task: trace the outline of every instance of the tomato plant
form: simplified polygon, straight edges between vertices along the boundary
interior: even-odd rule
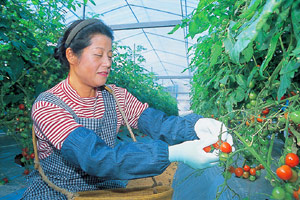
[[[225,124],[233,137],[235,147],[239,152],[231,152],[249,166],[261,166],[260,169],[266,170],[266,178],[275,189],[273,196],[279,199],[283,196],[290,197],[290,192],[285,195],[279,192],[281,187],[289,183],[295,188],[300,184],[299,180],[290,183],[287,177],[293,174],[293,170],[281,171],[281,166],[285,164],[285,156],[289,153],[293,153],[299,156],[300,136],[299,120],[300,100],[299,96],[300,86],[299,60],[300,56],[300,35],[299,1],[284,0],[280,1],[249,1],[217,1],[212,4],[205,0],[199,2],[197,9],[191,14],[190,18],[186,19],[176,28],[188,26],[189,30],[189,37],[197,39],[198,43],[192,49],[195,54],[190,64],[190,69],[195,71],[192,83],[192,108],[195,113],[208,116],[212,114]],[[277,165],[280,176],[285,175],[284,179],[279,178],[275,172],[271,169],[271,165]],[[275,158],[272,153],[277,147],[282,154],[279,158]],[[283,147],[279,147],[273,144],[278,140],[284,143]],[[293,169],[299,175],[299,169],[296,165]],[[256,168],[256,177],[260,172]]]

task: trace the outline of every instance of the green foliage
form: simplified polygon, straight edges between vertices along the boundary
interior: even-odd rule
[[[208,117],[213,115],[226,124],[234,137],[235,145],[244,161],[252,164],[256,162],[263,163],[267,172],[267,178],[274,187],[284,183],[278,179],[270,167],[272,160],[276,166],[278,161],[272,158],[272,149],[275,136],[282,139],[285,143],[281,159],[289,152],[299,153],[299,131],[300,125],[292,122],[286,117],[287,113],[300,109],[299,91],[300,87],[300,40],[299,36],[300,30],[300,0],[242,0],[232,1],[228,0],[220,1],[203,0],[199,2],[197,9],[175,29],[171,33],[180,27],[189,26],[189,37],[196,38],[198,43],[192,47],[194,54],[190,67],[194,74],[192,85],[192,108],[194,112]],[[270,114],[266,116],[261,116],[264,108],[270,109]],[[262,143],[266,138],[272,141],[268,144]],[[250,151],[250,155],[246,155],[246,149]],[[295,182],[294,187],[299,186],[299,182]]]

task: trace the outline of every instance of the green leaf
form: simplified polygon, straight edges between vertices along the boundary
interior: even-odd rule
[[[271,0],[267,0],[266,4],[264,5],[263,10],[258,18],[252,23],[236,37],[237,40],[232,51],[230,52],[230,56],[234,63],[239,63],[239,60],[240,54],[249,44],[251,42],[255,39],[257,35],[259,30],[262,28],[269,17],[280,4],[282,1]]]
[[[178,24],[167,34],[173,34],[175,32],[181,27],[180,24]]]
[[[245,48],[242,52],[243,57],[244,55],[245,62],[251,61],[249,60],[252,58],[254,51],[253,52],[253,47],[252,43],[250,43],[247,48]]]
[[[300,14],[300,1],[295,1],[292,6],[291,16],[293,28],[295,37],[296,37],[297,41],[300,41],[300,16],[299,18]]]
[[[212,46],[211,51],[210,66],[212,66],[216,64],[218,60],[218,57],[221,55],[222,51],[222,45],[221,41],[220,41],[216,43]]]
[[[96,5],[96,4],[94,0],[89,0],[95,7]]]
[[[240,87],[239,87],[235,90],[235,94],[236,98],[235,98],[237,102],[242,102],[246,96],[246,93],[244,88]]]
[[[267,55],[265,59],[261,65],[260,70],[259,72],[262,77],[264,77],[263,72],[266,68],[271,60],[276,49],[277,43],[278,40],[281,35],[281,32],[277,33],[272,37],[270,45],[268,51]]]
[[[277,95],[278,97],[282,97],[286,92],[286,90],[290,87],[291,83],[291,80],[294,76],[295,72],[297,72],[300,65],[300,63],[298,63],[294,60],[290,60],[287,65],[283,65],[280,72],[280,84]]]
[[[246,80],[245,82],[246,79],[243,75],[239,74],[237,76],[236,74],[236,79],[238,84],[243,88],[246,89],[247,87]]]
[[[240,18],[244,18],[249,19],[253,16],[256,11],[256,10],[259,5],[261,1],[262,0],[252,0],[249,6],[246,11],[242,11],[244,12],[238,17]]]

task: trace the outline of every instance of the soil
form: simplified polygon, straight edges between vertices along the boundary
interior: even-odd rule
[[[174,175],[177,169],[177,163],[175,162],[173,163],[171,163],[164,172],[160,175],[154,177],[158,185],[170,186],[171,188],[172,184]],[[151,186],[155,183],[154,182],[151,177],[147,178],[144,178],[140,179],[130,180],[127,186],[127,188],[137,187],[144,186]]]

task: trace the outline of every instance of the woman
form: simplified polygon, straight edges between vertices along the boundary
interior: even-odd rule
[[[69,67],[69,73],[67,78],[49,90],[39,95],[32,108],[32,117],[38,142],[38,149],[41,166],[49,180],[55,185],[68,191],[72,192],[110,188],[126,187],[126,180],[154,176],[162,173],[172,161],[184,162],[194,168],[204,168],[218,164],[218,156],[212,153],[205,153],[202,148],[217,141],[220,127],[226,129],[219,121],[201,118],[193,113],[185,117],[167,116],[162,112],[148,107],[148,104],[141,103],[125,89],[112,85],[108,86],[115,94],[132,128],[137,128],[154,139],[146,143],[134,142],[116,144],[116,138],[120,126],[124,125],[124,121],[113,97],[104,87],[111,69],[112,61],[112,48],[113,34],[111,29],[98,19],[76,20],[66,31],[55,52],[55,57],[65,66]],[[37,171],[33,171],[28,177],[28,188],[23,195],[23,199],[66,199],[65,195],[52,189],[42,179]],[[197,132],[194,128],[195,124],[199,127]],[[227,140],[227,132],[222,139]]]

